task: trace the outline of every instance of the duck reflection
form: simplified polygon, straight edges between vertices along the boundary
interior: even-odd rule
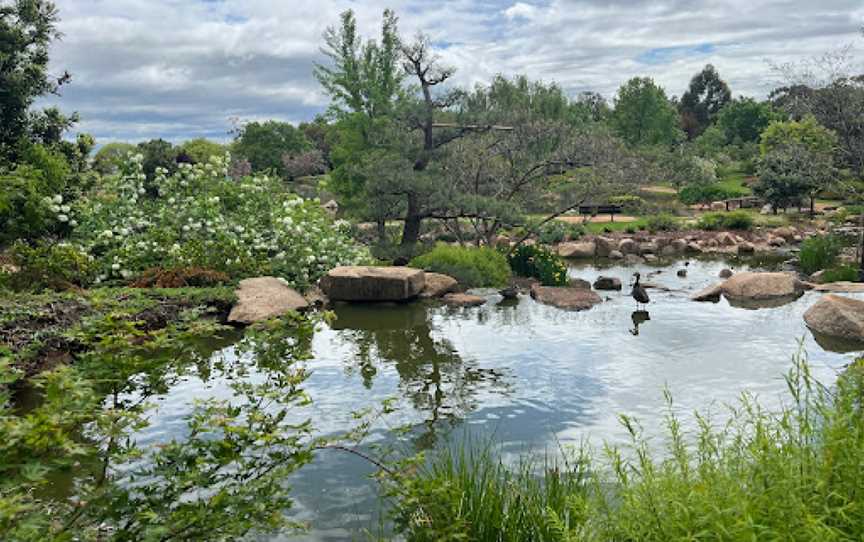
[[[392,364],[399,375],[403,396],[408,398],[417,410],[425,413],[424,428],[416,441],[417,446],[424,449],[435,445],[441,424],[455,426],[478,407],[478,394],[483,391],[506,394],[511,388],[504,373],[495,369],[478,367],[474,361],[463,359],[449,340],[434,337],[428,306],[421,303],[384,306],[362,305],[341,305],[336,308],[337,319],[332,328],[345,331],[344,337],[352,346],[353,353],[347,360],[349,373],[359,369],[365,387],[370,388],[381,364]]]
[[[642,310],[638,310],[631,313],[631,318],[634,328],[629,330],[632,335],[637,336],[639,335],[639,326],[650,320],[650,314],[646,311]]]

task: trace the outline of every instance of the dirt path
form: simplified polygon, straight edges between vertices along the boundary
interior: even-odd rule
[[[663,194],[675,194],[677,193],[675,189],[670,187],[662,186],[647,186],[639,189],[644,192]]]

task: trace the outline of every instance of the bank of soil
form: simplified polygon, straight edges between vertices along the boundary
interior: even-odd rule
[[[74,337],[74,332],[107,317],[134,322],[138,330],[147,333],[162,329],[184,317],[188,311],[195,310],[208,317],[224,322],[235,300],[234,292],[229,288],[197,288],[193,289],[100,289],[78,292],[31,294],[14,294],[10,292],[0,292],[0,305],[4,306],[0,318],[0,354],[4,349],[11,354],[12,365],[29,377],[71,360],[83,347]]]

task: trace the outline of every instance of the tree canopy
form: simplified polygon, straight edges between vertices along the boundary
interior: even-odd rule
[[[187,141],[180,145],[180,152],[184,153],[187,157],[191,159],[193,163],[206,163],[211,157],[224,155],[227,149],[224,145],[205,138],[196,138]]]
[[[731,101],[731,92],[727,84],[720,77],[714,65],[708,64],[703,69],[691,79],[688,90],[683,94],[679,103],[679,111],[681,115],[681,125],[691,140],[698,136],[708,128],[722,109]]]
[[[25,139],[48,143],[58,142],[63,131],[75,121],[76,117],[65,117],[55,107],[42,112],[34,112],[29,109],[38,97],[57,92],[59,88],[70,80],[70,75],[65,71],[59,76],[51,76],[48,71],[49,49],[52,41],[59,39],[60,34],[56,27],[58,16],[55,4],[45,0],[16,0],[0,4],[0,159],[12,159],[19,150],[20,140]]]
[[[244,158],[249,161],[254,171],[272,170],[281,176],[285,176],[283,156],[295,154],[311,149],[312,145],[301,131],[290,123],[272,120],[263,122],[251,122],[244,125],[240,128],[232,145],[232,149],[240,158]]]
[[[612,124],[619,136],[632,145],[670,145],[680,140],[682,136],[678,124],[678,115],[662,88],[655,84],[651,78],[635,77],[626,82],[619,90],[615,100],[615,106],[612,115]]]
[[[329,65],[316,64],[313,73],[332,100],[331,109],[334,113],[361,112],[371,117],[381,116],[391,111],[392,105],[400,92],[404,74],[400,68],[400,42],[398,34],[398,19],[393,11],[388,9],[383,12],[380,41],[370,40],[363,42],[356,27],[356,19],[352,9],[341,13],[339,27],[330,27],[325,31],[323,52],[329,59]]]
[[[730,102],[721,110],[716,119],[716,124],[723,132],[726,144],[732,144],[758,142],[761,134],[771,122],[782,120],[782,116],[773,108],[769,102],[760,102],[752,98],[747,97],[734,100]]]
[[[812,152],[831,155],[836,150],[837,142],[837,135],[817,122],[816,117],[808,116],[799,121],[772,122],[763,132],[761,136],[760,149],[762,156],[767,155],[774,149],[785,146],[798,145],[803,147]]]

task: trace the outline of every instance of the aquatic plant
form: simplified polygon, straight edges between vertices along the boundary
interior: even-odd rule
[[[599,540],[691,540],[705,538],[725,540],[848,540],[860,538],[864,517],[861,479],[864,472],[864,416],[861,411],[861,398],[864,394],[864,367],[860,362],[840,378],[835,389],[826,389],[811,377],[807,363],[798,356],[786,377],[790,401],[776,413],[763,409],[755,398],[745,393],[738,404],[730,408],[728,421],[719,424],[706,415],[695,413],[696,431],[688,434],[674,411],[671,393],[665,392],[668,408],[663,452],[652,448],[634,419],[621,415],[620,420],[632,439],[625,449],[607,445],[600,456],[584,447],[558,461],[524,461],[513,468],[504,465],[488,446],[478,450],[463,448],[445,450],[428,463],[419,463],[419,475],[399,477],[386,487],[395,500],[394,517],[398,531],[411,541],[441,540],[510,541],[537,540],[568,541]]]
[[[799,258],[800,267],[803,272],[810,274],[820,270],[824,270],[834,266],[843,247],[844,243],[842,239],[833,235],[826,235],[824,236],[815,236],[805,239],[801,244]]]

